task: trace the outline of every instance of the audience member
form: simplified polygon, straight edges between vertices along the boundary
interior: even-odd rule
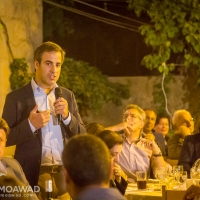
[[[167,156],[168,153],[167,142],[169,138],[169,136],[167,136],[167,135],[169,131],[170,125],[170,119],[168,115],[166,114],[159,114],[156,119],[156,121],[154,129],[155,133],[154,134],[156,138],[157,134],[161,134],[163,138],[164,142],[164,144],[159,146],[162,152],[163,152],[163,156]]]
[[[200,115],[195,119],[194,124],[194,134],[199,133],[200,133]]]
[[[89,123],[85,126],[86,130],[86,132],[90,134],[97,135],[97,134],[105,129],[101,124],[94,122],[90,122],[92,123]]]
[[[168,142],[168,158],[174,160],[178,160],[180,154],[181,148],[182,148],[185,136],[190,135],[193,133],[194,129],[194,123],[193,119],[188,111],[184,110],[176,110],[172,118],[172,122],[174,133],[169,139]]]
[[[41,193],[43,200],[45,193],[45,179],[52,179],[53,183],[53,196],[54,198],[66,192],[65,182],[62,169],[62,163],[61,156],[65,142],[73,135],[86,132],[83,123],[79,114],[74,94],[68,89],[58,86],[56,83],[59,77],[61,70],[61,66],[64,60],[65,53],[60,46],[52,42],[45,42],[36,49],[34,53],[34,57],[35,77],[28,84],[17,90],[13,91],[7,95],[3,111],[3,118],[7,121],[11,131],[8,137],[7,146],[16,145],[15,157],[21,165],[28,181],[32,187],[39,185],[41,189]],[[56,93],[57,88],[60,88],[61,92]]]
[[[31,189],[31,187],[28,182],[19,163],[14,159],[13,158],[3,157],[4,155],[5,147],[7,138],[9,134],[9,128],[6,122],[6,121],[1,118],[0,119],[0,178],[1,194],[2,194],[0,199],[7,199],[5,195],[11,195],[12,199],[21,199],[17,197],[23,197],[21,196],[27,197],[22,199],[38,199],[34,193],[29,190],[29,192],[25,193],[14,191],[14,187],[16,186],[17,188],[22,189],[22,187],[24,187]],[[7,194],[6,188],[4,192],[2,186],[7,187],[8,185],[11,192]],[[11,187],[13,188],[11,191]],[[38,192],[38,187],[37,190]]]
[[[107,147],[103,141],[99,138],[93,135],[89,134],[83,134],[72,137],[65,146],[62,157],[67,188],[69,193],[74,200],[125,200],[125,199],[116,188],[109,188],[109,182],[112,176],[112,170],[113,164],[110,158],[110,154]]]
[[[191,185],[186,191],[185,195],[184,196],[183,200],[199,200],[200,196],[200,186],[198,185]]]
[[[154,172],[156,167],[168,167],[162,156],[161,150],[160,149],[154,140],[150,138],[146,139],[142,137],[142,132],[146,117],[145,112],[141,108],[134,104],[129,104],[125,109],[123,113],[123,120],[120,124],[106,128],[115,131],[124,131],[123,137],[124,141],[123,144],[122,151],[119,158],[119,164],[124,172],[127,174],[128,178],[136,181],[136,171],[146,171],[149,173],[152,168]]]
[[[154,129],[155,124],[157,115],[156,114],[154,110],[150,109],[144,109],[145,115],[146,113],[146,118],[145,123],[143,128],[143,132],[146,134],[152,134],[152,130]]]
[[[144,133],[148,135],[154,135],[155,140],[157,144],[160,149],[163,156],[164,158],[166,155],[165,146],[165,142],[163,137],[159,134],[153,131],[154,127],[155,129],[155,125],[157,117],[157,116],[154,110],[150,109],[145,109],[146,118],[143,130]]]
[[[126,183],[127,177],[127,175],[122,171],[120,166],[117,164],[119,161],[119,156],[121,152],[122,148],[123,140],[118,134],[110,130],[105,130],[96,135],[103,140],[107,146],[110,152],[111,157],[114,159],[113,162],[113,173],[114,175],[113,180],[110,181],[110,186],[113,187],[117,187],[122,194],[124,195],[127,187],[127,181]]]
[[[190,170],[193,165],[194,164],[196,160],[200,158],[200,133],[192,135],[190,135],[186,136],[181,149],[180,154],[178,161],[178,164],[183,165],[184,170],[187,171],[189,178],[190,176]]]

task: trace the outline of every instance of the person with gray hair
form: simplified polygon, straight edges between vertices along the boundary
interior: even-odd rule
[[[154,138],[151,137],[152,134],[147,134],[143,137],[143,128],[146,118],[144,110],[138,106],[134,104],[129,104],[125,109],[123,113],[123,118],[122,123],[117,125],[105,128],[115,131],[122,131],[122,136],[124,140],[122,149],[121,153],[119,157],[119,164],[124,172],[128,175],[128,181],[136,181],[136,171],[147,171],[149,174],[152,169],[153,173],[157,167],[168,167],[162,156],[161,151],[157,144],[155,143]]]
[[[105,143],[99,138],[93,135],[89,134],[83,134],[72,137],[65,146],[63,152],[62,157],[64,168],[64,173],[66,181],[67,189],[71,197],[75,200],[125,200],[125,199],[116,188],[109,188],[110,180],[112,176],[112,160],[108,149]]]
[[[183,145],[184,140],[187,135],[191,135],[193,133],[194,129],[194,121],[190,113],[186,110],[178,110],[176,111],[175,111],[173,116],[172,119],[172,127],[173,125],[174,134],[169,138],[168,143],[168,158],[174,160],[178,160],[180,155],[181,149]]]

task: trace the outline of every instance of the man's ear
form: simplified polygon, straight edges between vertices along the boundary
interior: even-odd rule
[[[36,59],[34,62],[34,65],[35,69],[38,69],[39,65],[39,63]]]
[[[71,179],[66,169],[63,167],[64,177],[65,175],[65,180],[67,184],[71,181]]]
[[[114,158],[111,158],[110,169],[110,180],[112,180],[114,175],[113,173],[114,169]]]
[[[143,129],[145,122],[143,121],[142,120],[140,125],[141,129]]]

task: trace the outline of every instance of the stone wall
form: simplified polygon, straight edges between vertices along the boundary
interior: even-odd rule
[[[1,95],[0,102],[0,114],[1,116],[6,94],[10,91],[10,84],[9,82],[10,70],[9,66],[13,59],[14,58],[25,58],[29,66],[29,71],[33,71],[33,54],[34,50],[38,45],[42,43],[43,30],[42,23],[43,19],[42,18],[42,0],[1,0],[0,3],[0,97]]]
[[[11,62],[12,62],[13,58],[25,58],[27,62],[29,67],[29,71],[33,71],[33,54],[34,50],[38,45],[42,43],[43,38],[42,13],[42,0],[1,0],[0,3],[0,97],[0,116],[2,115],[2,111],[5,100],[5,97],[10,90],[10,86],[9,77],[11,72],[9,67]],[[11,147],[7,147],[5,153],[6,156],[13,156],[14,154],[15,146]]]

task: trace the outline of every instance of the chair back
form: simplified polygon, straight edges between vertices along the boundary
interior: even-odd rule
[[[167,190],[165,185],[163,185],[162,188],[162,200],[183,200],[184,194],[185,196],[186,191],[180,190]]]
[[[167,159],[166,162],[170,164],[172,166],[176,166],[178,164],[178,160]]]

